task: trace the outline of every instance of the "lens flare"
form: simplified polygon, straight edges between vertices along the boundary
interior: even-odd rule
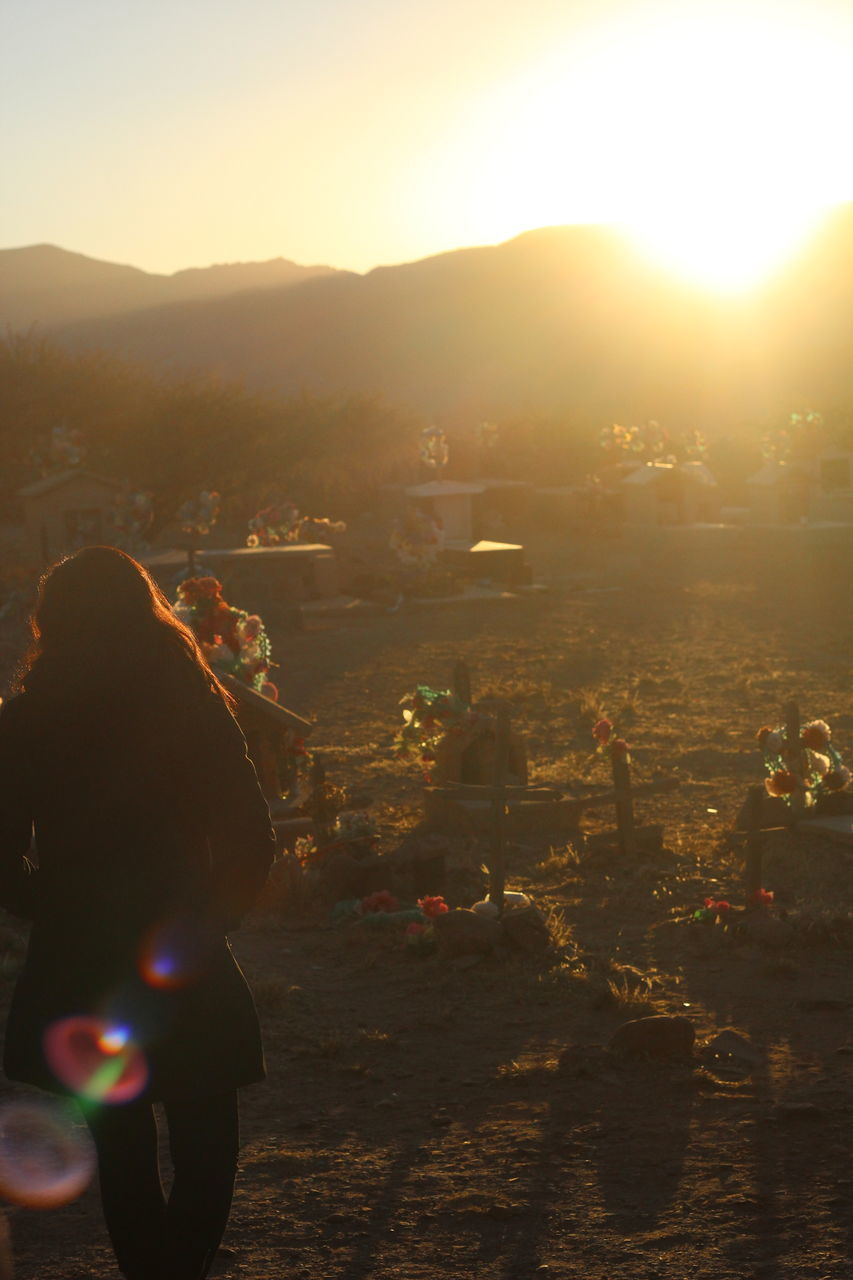
[[[148,1069],[143,1053],[134,1043],[126,1027],[97,1018],[78,1016],[64,1019],[50,1026],[45,1034],[44,1044],[47,1061],[57,1078],[72,1092],[85,1099],[110,1104],[126,1103],[137,1097],[145,1088],[148,1078]]]
[[[139,973],[148,984],[156,988],[173,989],[185,986],[197,979],[205,967],[210,948],[210,935],[195,922],[183,919],[173,919],[159,926],[148,935],[139,954]]]
[[[93,1177],[95,1166],[94,1150],[88,1135],[76,1130],[67,1108],[61,1104],[42,1101],[13,1101],[0,1108],[0,1194],[13,1203],[33,1208],[51,1208],[68,1203],[83,1192]]]

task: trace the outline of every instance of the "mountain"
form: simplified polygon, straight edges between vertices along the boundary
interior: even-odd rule
[[[640,256],[612,231],[594,227],[558,227],[530,232],[497,246],[461,250],[398,266],[377,268],[363,276],[340,272],[280,288],[181,303],[66,327],[56,335],[74,348],[107,347],[161,368],[209,370],[257,388],[286,392],[377,393],[448,422],[476,417],[557,412],[588,420],[661,418],[671,427],[725,425],[806,405],[824,410],[852,407],[848,372],[853,354],[853,205],[843,206],[780,276],[747,300],[720,300],[679,282]]]
[[[50,245],[38,245],[0,251],[0,325],[20,329],[35,324],[46,327],[188,300],[221,297],[245,290],[288,287],[309,278],[332,273],[332,268],[320,266],[303,267],[282,258],[259,263],[240,263],[182,270],[171,275],[150,274],[137,268],[97,260]]]

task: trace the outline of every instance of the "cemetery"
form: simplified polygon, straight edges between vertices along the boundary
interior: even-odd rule
[[[458,570],[439,553],[476,554],[476,528],[453,522],[483,484],[424,479],[408,488],[416,513],[391,530],[386,555],[400,576],[387,602],[346,613],[306,611],[295,628],[286,608],[341,591],[348,532],[287,541],[303,517],[276,507],[246,522],[257,546],[215,546],[217,495],[205,490],[183,515],[191,531],[143,555],[230,690],[277,832],[277,860],[257,906],[232,941],[255,994],[266,1036],[269,1082],[243,1103],[244,1159],[232,1222],[242,1245],[220,1274],[249,1278],[270,1249],[297,1275],[331,1275],[329,1259],[358,1256],[364,1277],[381,1243],[385,1264],[413,1276],[407,1258],[439,1237],[454,1251],[453,1275],[478,1274],[482,1255],[512,1257],[513,1275],[566,1275],[561,1240],[575,1232],[588,1261],[599,1251],[613,1276],[649,1275],[648,1258],[715,1189],[715,1276],[749,1274],[781,1248],[795,1258],[807,1248],[778,1224],[732,1235],[744,1197],[807,1199],[814,1143],[825,1144],[830,1195],[809,1205],[809,1231],[831,1237],[843,1227],[850,1089],[853,826],[849,636],[853,604],[822,565],[849,547],[843,526],[811,538],[799,522],[765,537],[750,530],[658,527],[602,539],[591,525],[569,543],[559,524],[535,522],[535,491],[507,501],[495,579],[508,586],[499,558],[519,548],[542,589],[515,589],[477,606],[458,589],[452,606],[418,593],[430,575]],[[23,950],[23,927],[7,916],[0,923],[0,998],[6,999]],[[24,1258],[43,1247],[29,1218],[13,1208],[13,1227]],[[23,613],[12,609],[1,622],[4,656],[22,643]],[[288,1227],[264,1218],[285,1177],[291,1183]],[[72,1227],[72,1205],[45,1219],[56,1250]],[[142,536],[146,505],[134,498],[120,526]],[[675,1251],[685,1273],[702,1265],[692,1237]],[[99,1237],[87,1256],[105,1266],[109,1245]],[[732,1170],[721,1188],[720,1159]]]

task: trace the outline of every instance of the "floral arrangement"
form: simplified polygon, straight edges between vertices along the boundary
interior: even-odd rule
[[[412,504],[401,519],[394,521],[389,544],[401,564],[426,570],[434,564],[443,545],[444,535],[440,520]]]
[[[844,790],[851,782],[851,774],[831,740],[830,726],[824,720],[814,720],[802,727],[798,744],[789,745],[786,727],[771,728],[765,725],[755,735],[763,754],[766,774],[765,787],[770,796],[783,799],[790,805],[792,796],[798,791],[804,791],[807,805],[812,805],[823,796]]]
[[[84,459],[86,451],[85,437],[80,429],[61,424],[53,427],[48,433],[37,442],[30,455],[31,459],[42,475],[46,475],[57,470],[71,469],[80,466]]]
[[[704,901],[703,907],[698,909],[694,913],[694,920],[705,923],[714,923],[718,921],[722,924],[726,925],[732,905],[726,900],[716,900],[712,897],[707,897]]]
[[[734,909],[731,903],[724,899],[717,900],[711,896],[704,899],[703,906],[693,913],[693,919],[699,923],[712,924],[718,923],[726,928],[730,924]],[[762,887],[751,893],[747,902],[747,907],[757,909],[769,908],[774,904],[775,893]]]
[[[428,772],[435,759],[435,750],[447,734],[461,733],[475,725],[482,717],[465,704],[456,694],[449,690],[435,690],[425,685],[418,685],[413,693],[405,695],[401,702],[403,721],[394,741],[395,756],[399,759],[419,759]]]
[[[115,500],[112,514],[113,524],[116,534],[131,545],[136,544],[143,540],[153,521],[153,495],[150,491],[134,490],[122,493]]]
[[[278,691],[268,678],[271,662],[271,646],[261,618],[229,605],[222,596],[222,584],[214,577],[187,578],[178,588],[178,600],[173,609],[179,619],[191,628],[214,670],[233,676],[273,701],[277,701]]]
[[[628,744],[622,737],[616,736],[613,722],[603,717],[593,726],[592,733],[593,738],[596,743],[596,752],[609,755],[611,759],[623,759],[630,762],[629,748]]]
[[[793,457],[804,457],[815,453],[824,445],[827,434],[823,417],[820,413],[810,410],[801,413],[797,412],[790,414],[786,424],[775,428],[764,434],[761,445],[763,457],[768,461],[787,462]]]
[[[420,440],[420,459],[424,466],[440,474],[446,466],[449,460],[449,447],[445,433],[438,428],[433,426],[422,430]]]
[[[484,451],[489,451],[495,447],[498,443],[500,438],[500,431],[497,425],[488,421],[480,421],[475,428],[475,433],[477,445]]]
[[[642,425],[625,427],[616,423],[602,429],[599,438],[600,447],[610,459],[614,461],[627,455],[635,455],[639,460],[675,462],[681,460],[699,460],[707,454],[707,445],[704,435],[697,430],[683,432],[675,438],[655,420],[650,420]]]
[[[219,517],[221,506],[221,496],[216,490],[202,490],[195,499],[188,500],[178,509],[177,516],[183,532],[193,537],[205,536],[209,533]]]
[[[346,524],[342,521],[334,521],[326,517],[311,517],[302,515],[293,503],[286,501],[270,505],[258,511],[249,522],[249,533],[245,543],[250,548],[275,546],[285,543],[292,543],[306,537],[317,538],[346,532]]]

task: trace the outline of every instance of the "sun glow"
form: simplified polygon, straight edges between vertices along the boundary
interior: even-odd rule
[[[443,156],[470,238],[502,239],[533,227],[557,223],[600,222],[619,225],[648,253],[681,274],[718,290],[746,289],[784,262],[830,206],[853,197],[848,128],[853,116],[853,13],[824,3],[697,3],[681,0],[679,4],[620,8],[476,107]]]

